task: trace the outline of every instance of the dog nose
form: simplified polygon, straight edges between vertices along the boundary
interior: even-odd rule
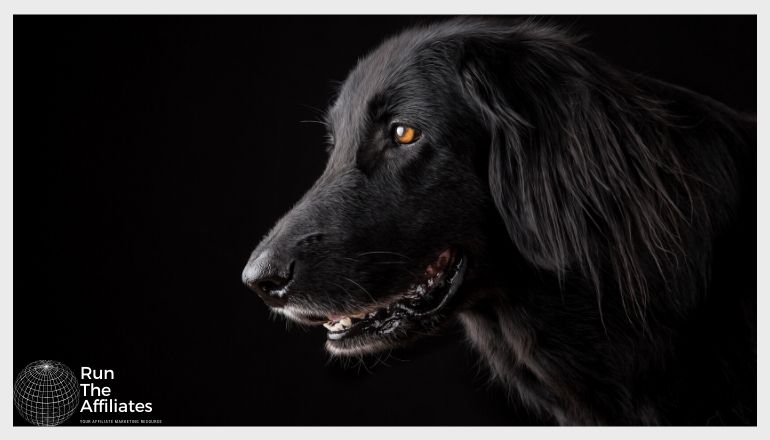
[[[288,285],[292,279],[294,268],[294,261],[286,262],[273,252],[269,250],[265,250],[247,264],[242,274],[242,279],[245,285],[257,293],[267,305],[274,307],[281,307],[285,305],[288,300]]]

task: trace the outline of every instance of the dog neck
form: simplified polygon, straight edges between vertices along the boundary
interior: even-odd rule
[[[529,327],[529,321],[506,300],[502,294],[493,294],[476,304],[473,308],[460,313],[460,320],[472,345],[479,351],[489,368],[492,378],[506,388],[510,397],[517,397],[523,404],[560,424],[568,424],[572,423],[558,404],[558,399],[548,388],[533,355],[534,346],[536,340],[534,330]]]
[[[653,424],[659,423],[659,414],[643,401],[629,401],[627,390],[618,385],[623,382],[613,372],[612,363],[603,356],[609,351],[605,344],[609,343],[601,330],[601,324],[594,326],[587,316],[583,322],[565,322],[559,301],[550,302],[548,314],[533,308],[531,304],[520,304],[501,291],[490,293],[472,307],[461,312],[460,318],[471,344],[479,351],[489,368],[493,379],[503,385],[514,400],[518,399],[524,406],[542,416],[547,423],[558,423],[564,425],[592,425],[610,423]],[[575,351],[567,353],[553,347],[561,347],[557,341],[569,340]],[[634,414],[634,420],[623,420],[623,414]],[[549,295],[542,291],[539,296],[541,300]],[[561,304],[561,307],[571,308],[571,304]]]

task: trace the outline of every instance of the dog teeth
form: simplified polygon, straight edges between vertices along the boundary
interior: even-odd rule
[[[327,322],[322,325],[328,330],[333,332],[345,330],[341,322],[337,321],[335,322]]]
[[[326,329],[333,332],[343,331],[353,326],[352,319],[349,317],[344,317],[337,321],[330,321],[323,324]]]

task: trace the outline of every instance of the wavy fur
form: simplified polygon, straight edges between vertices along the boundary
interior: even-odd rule
[[[305,197],[277,225],[257,249],[243,275],[247,283],[258,284],[266,254],[272,267],[289,267],[292,278],[282,305],[288,317],[353,314],[390,301],[406,289],[445,248],[460,249],[470,263],[455,305],[428,318],[398,321],[397,330],[385,335],[368,334],[341,347],[327,342],[334,354],[357,355],[394,348],[426,333],[441,331],[449,317],[457,316],[496,380],[546,424],[756,424],[756,234],[756,121],[702,95],[617,68],[581,46],[580,40],[552,26],[526,21],[513,25],[476,19],[462,19],[411,29],[388,40],[360,61],[343,84],[326,118],[331,142],[328,168]],[[390,134],[394,123],[416,126],[424,135],[412,145],[395,145]]]

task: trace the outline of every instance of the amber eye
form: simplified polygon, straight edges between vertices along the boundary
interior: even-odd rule
[[[396,125],[393,129],[393,133],[394,139],[397,143],[403,145],[412,143],[419,139],[421,133],[415,128],[403,125]]]

